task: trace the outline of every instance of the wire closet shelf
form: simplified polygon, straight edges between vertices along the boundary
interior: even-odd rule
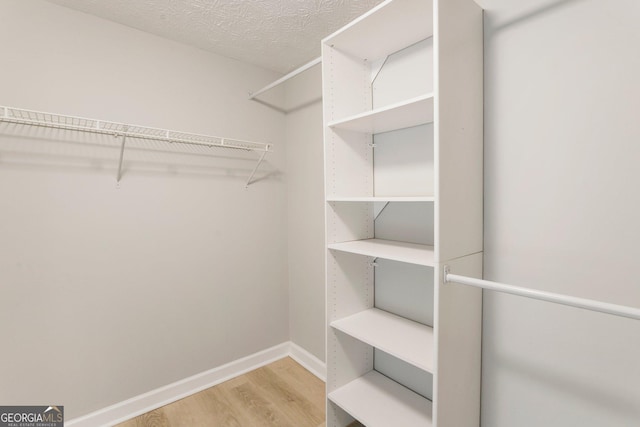
[[[262,143],[238,139],[168,130],[94,119],[2,106],[0,106],[0,122],[51,128],[111,135],[122,138],[122,146],[117,180],[120,181],[125,140],[129,138],[162,141],[174,143],[240,150],[262,152],[260,157],[246,184],[248,186],[267,153],[271,151],[271,144]]]

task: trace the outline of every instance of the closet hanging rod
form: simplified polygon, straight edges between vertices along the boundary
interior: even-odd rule
[[[261,89],[249,95],[249,101],[254,99],[261,94],[279,85],[303,72],[312,67],[316,65],[321,63],[322,58],[318,57],[302,66],[289,73],[277,80]]]
[[[3,122],[60,129],[143,139],[165,141],[165,142],[235,149],[249,151],[260,151],[267,152],[271,151],[271,144],[236,139],[167,130],[100,120],[16,108],[12,107],[0,106],[0,122]]]
[[[456,283],[510,294],[535,299],[589,310],[623,317],[640,320],[640,309],[632,307],[619,305],[593,300],[564,295],[505,284],[464,276],[452,274],[450,272],[449,266],[445,266],[443,278],[444,283]]]

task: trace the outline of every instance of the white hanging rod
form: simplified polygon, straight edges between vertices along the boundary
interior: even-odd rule
[[[640,320],[640,309],[631,307],[607,303],[599,301],[575,297],[543,291],[509,285],[460,275],[451,274],[448,266],[444,266],[444,283],[454,282],[460,284],[506,293],[549,302],[570,306],[589,310],[633,319]]]
[[[277,80],[261,89],[249,95],[249,101],[254,99],[261,94],[279,85],[303,72],[312,67],[320,63],[323,58],[319,57],[302,66],[289,73]]]
[[[0,107],[0,121],[4,122],[60,129],[71,130],[150,140],[158,140],[167,142],[244,150],[269,152],[271,148],[270,144],[213,136],[174,131],[106,121],[57,114],[9,107]]]

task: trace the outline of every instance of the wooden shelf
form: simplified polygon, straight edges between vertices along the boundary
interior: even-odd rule
[[[363,376],[328,394],[329,399],[359,421],[369,427],[408,426],[420,426],[427,427],[432,426],[432,404],[429,400],[406,388],[375,371],[371,371]]]
[[[334,128],[370,133],[374,134],[396,130],[433,122],[434,113],[433,94],[427,94],[418,97],[341,119],[329,123],[328,126]]]
[[[336,197],[332,196],[327,198],[327,202],[432,202],[435,200],[434,196],[378,196],[348,197]]]
[[[328,245],[328,249],[368,256],[426,266],[434,266],[434,250],[433,246],[379,239],[368,239],[347,242],[333,243]]]
[[[433,0],[407,0],[398,2],[386,1],[323,40],[324,43],[357,58],[371,60],[380,59],[433,35]]]
[[[376,308],[372,308],[330,323],[332,327],[404,361],[431,373],[434,373],[434,339],[433,328],[407,319]]]

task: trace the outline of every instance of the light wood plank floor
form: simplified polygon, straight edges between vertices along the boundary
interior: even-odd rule
[[[160,408],[118,425],[120,427],[264,427],[270,426],[285,427],[317,427],[325,425],[325,384],[290,358],[286,357],[273,363],[168,405]]]

